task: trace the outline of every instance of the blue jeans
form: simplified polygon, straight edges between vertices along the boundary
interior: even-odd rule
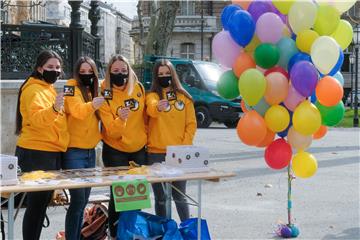
[[[69,208],[66,215],[65,224],[65,236],[67,240],[79,240],[80,238],[81,231],[83,220],[84,209],[88,203],[88,199],[90,194],[91,188],[84,188],[82,189],[70,189],[71,200]],[[95,160],[96,158],[95,149],[86,149],[72,148],[68,148],[67,152],[64,153],[62,165],[62,169],[72,169],[91,168],[95,167]]]

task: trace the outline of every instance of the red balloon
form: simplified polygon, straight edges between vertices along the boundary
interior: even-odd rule
[[[271,73],[273,72],[277,72],[281,73],[288,79],[289,79],[289,75],[287,71],[282,68],[278,66],[274,66],[276,67],[273,67],[267,70],[264,74],[266,76]]]
[[[289,165],[292,155],[292,149],[289,143],[282,138],[281,138],[274,141],[266,148],[264,157],[266,162],[270,168],[277,169],[281,169],[286,167]]]

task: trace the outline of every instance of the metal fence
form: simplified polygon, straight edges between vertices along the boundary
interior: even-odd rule
[[[32,71],[32,69],[35,64],[37,55],[44,49],[54,50],[56,52],[62,57],[64,63],[63,68],[66,78],[70,77],[71,75],[74,62],[74,43],[72,40],[72,36],[73,32],[71,28],[54,25],[46,26],[45,24],[21,25],[17,25],[1,24],[1,67],[2,79],[25,79]],[[97,58],[98,39],[90,34],[83,31],[80,45],[82,48],[80,52],[84,56],[92,57],[96,62]]]

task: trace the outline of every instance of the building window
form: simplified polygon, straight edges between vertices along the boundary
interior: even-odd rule
[[[195,44],[191,43],[182,43],[181,46],[180,50],[180,54],[182,58],[195,59]]]
[[[180,7],[181,15],[190,16],[196,15],[195,14],[195,1],[194,1],[184,0],[186,1],[181,1],[180,3]]]

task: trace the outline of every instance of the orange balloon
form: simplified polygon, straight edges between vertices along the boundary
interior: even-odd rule
[[[256,146],[259,147],[265,147],[272,143],[275,137],[275,133],[270,130],[267,127],[267,132],[265,138]]]
[[[259,144],[265,138],[267,131],[266,124],[264,120],[255,110],[251,110],[244,114],[244,115],[239,121],[237,127],[237,133],[241,141],[245,144],[255,146]]]
[[[326,126],[322,125],[321,125],[317,132],[316,131],[313,135],[313,139],[319,139],[325,136],[327,132],[327,130],[328,130]]]
[[[343,96],[343,88],[339,82],[334,78],[330,76],[325,76],[325,77],[321,79],[318,83],[316,87],[316,96],[321,105],[329,107],[337,105],[341,100]]]
[[[278,72],[272,72],[265,77],[267,82],[266,87],[266,91],[264,96],[267,103],[271,105],[275,105],[279,104],[285,100],[288,94],[289,85],[289,81],[288,80],[282,73]]]
[[[249,111],[246,107],[245,102],[242,98],[240,105],[243,112],[244,113],[248,112]]]
[[[236,4],[242,7],[243,10],[247,10],[249,6],[252,1],[246,0],[232,0],[232,3],[235,4]]]
[[[256,66],[256,64],[254,60],[251,56],[250,54],[243,52],[238,56],[233,65],[233,70],[234,74],[238,77],[240,77],[243,72],[248,69],[257,67]]]

